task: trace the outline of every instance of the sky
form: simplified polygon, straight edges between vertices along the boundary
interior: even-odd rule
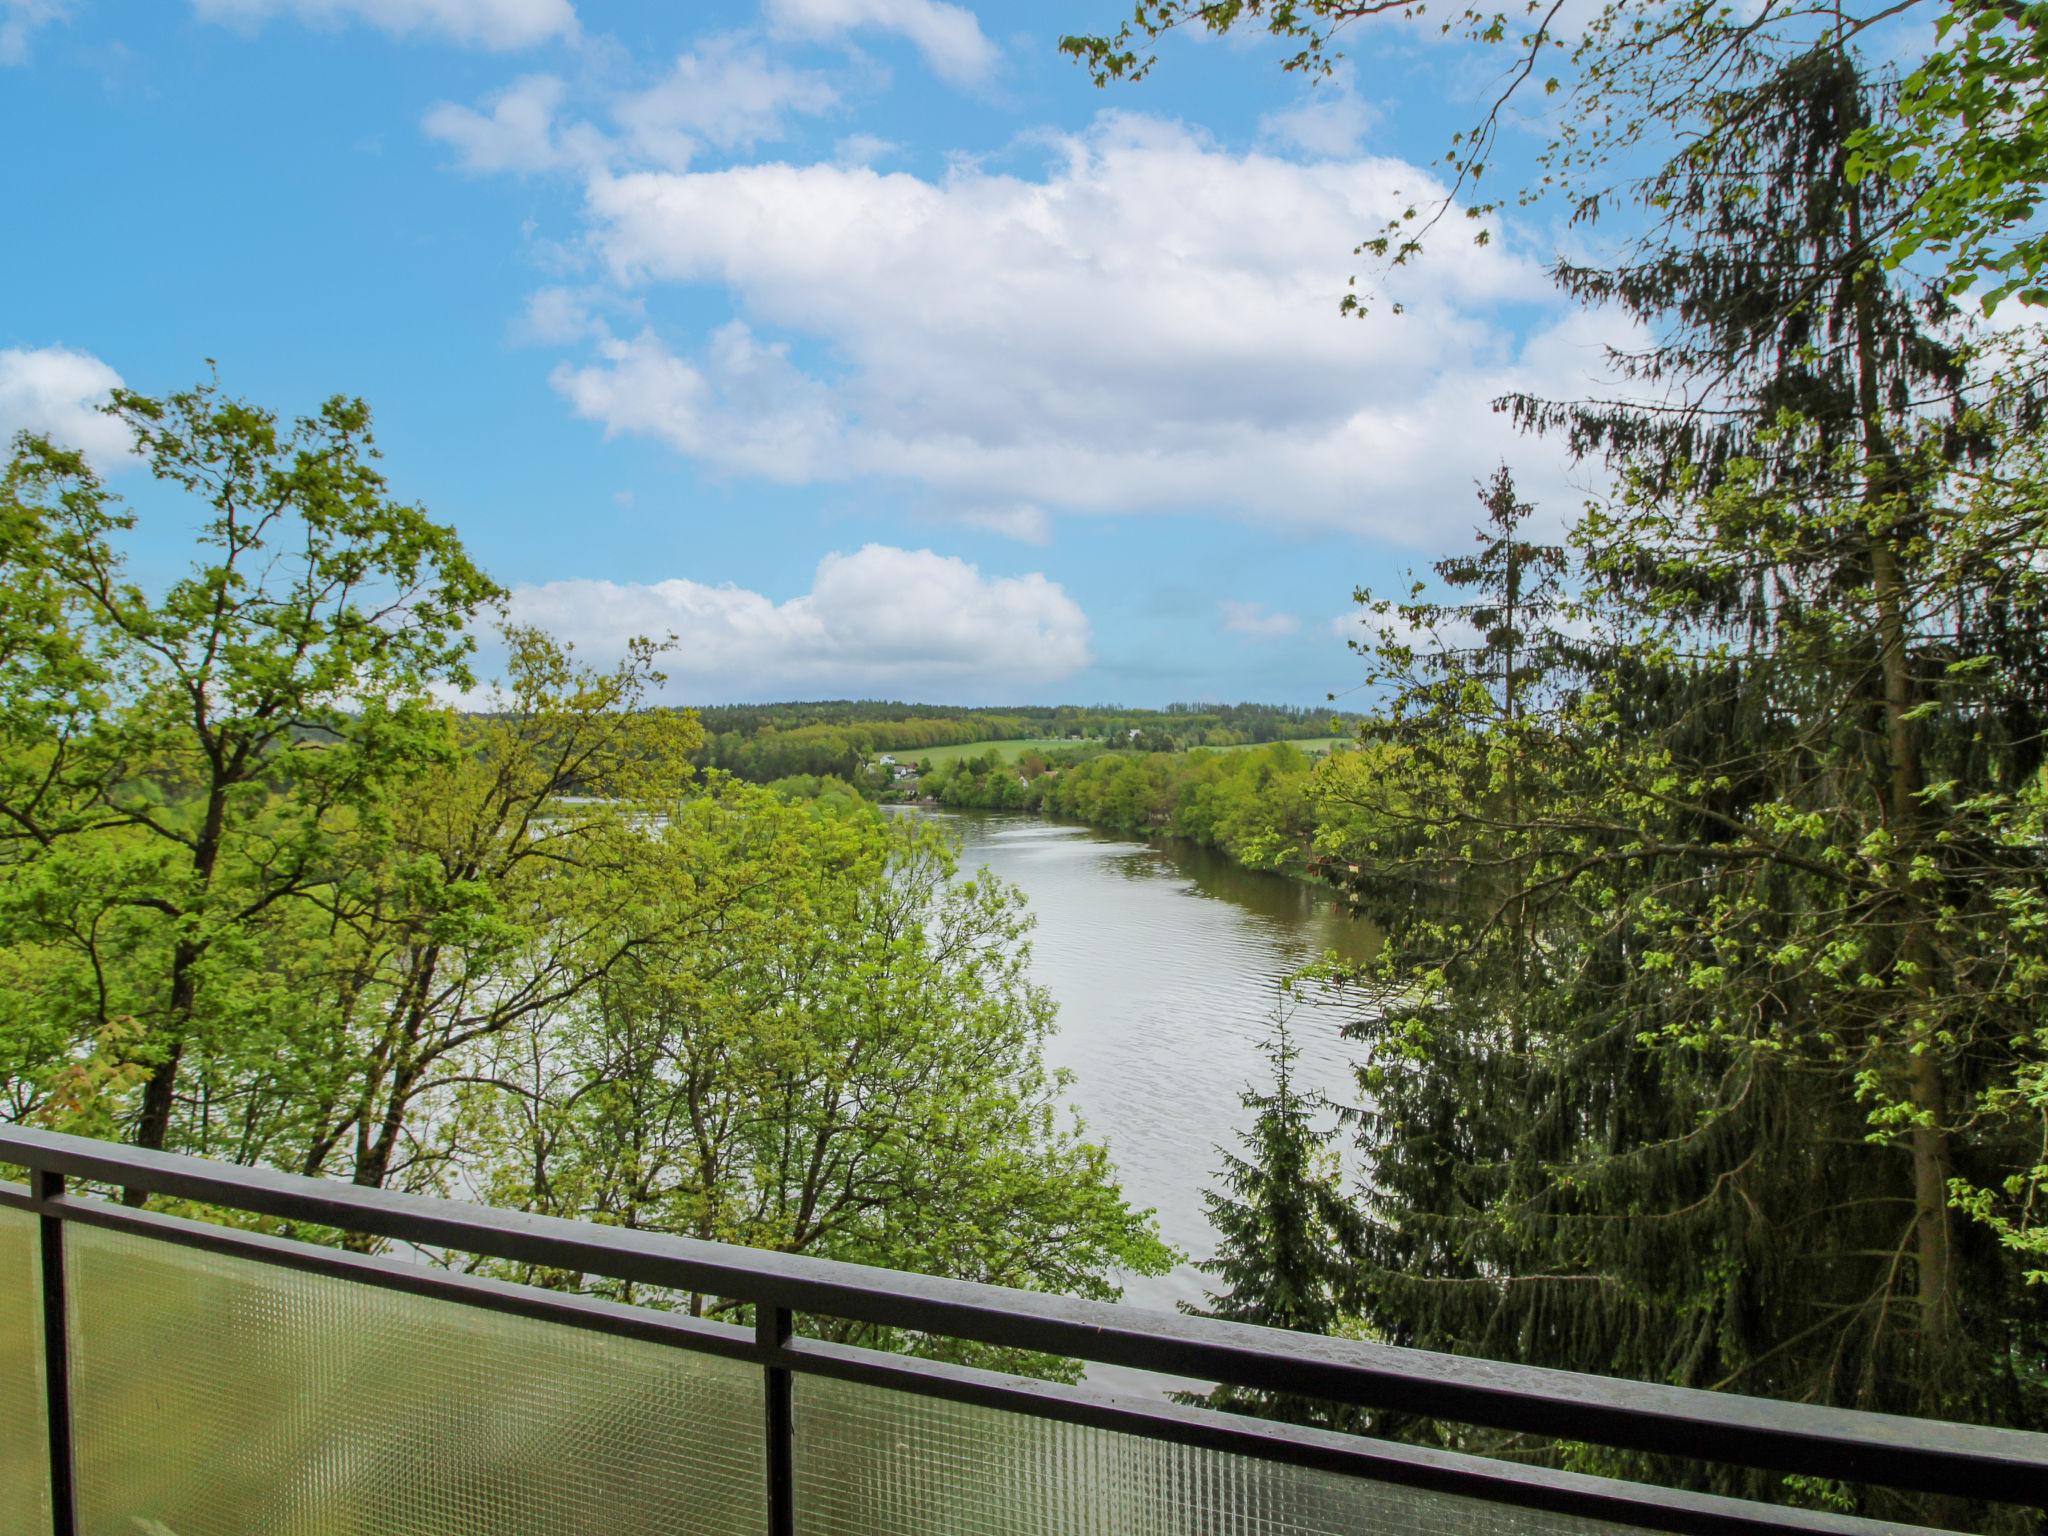
[[[545,625],[604,663],[634,634],[673,635],[665,697],[677,703],[857,696],[948,703],[1263,701],[1316,705],[1357,685],[1353,588],[1400,589],[1405,571],[1469,543],[1476,483],[1504,460],[1558,524],[1586,489],[1554,447],[1517,438],[1490,403],[1510,388],[1576,396],[1603,373],[1603,323],[1562,304],[1543,273],[1556,232],[1519,215],[1483,247],[1447,234],[1413,267],[1375,277],[1353,252],[1392,213],[1439,188],[1430,170],[1491,83],[1492,62],[1403,24],[1353,36],[1337,78],[1310,87],[1262,40],[1174,39],[1147,81],[1100,90],[1055,46],[1061,33],[1113,28],[1128,0],[692,0],[0,0],[0,178],[11,231],[0,247],[0,435],[33,428],[83,446],[138,508],[134,568],[159,580],[191,555],[190,535],[91,407],[116,383],[155,394],[196,383],[213,360],[224,388],[293,415],[338,392],[370,401],[393,490],[454,525],[523,621]],[[1354,274],[1372,285],[1364,319],[1338,313]]]

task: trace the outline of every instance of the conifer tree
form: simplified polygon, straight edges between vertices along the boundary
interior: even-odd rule
[[[1357,1309],[1356,1258],[1363,1232],[1359,1211],[1344,1191],[1335,1149],[1336,1127],[1318,1125],[1319,1101],[1297,1089],[1294,1068],[1298,1055],[1284,1009],[1276,1008],[1272,1032],[1262,1046],[1272,1076],[1266,1089],[1248,1088],[1239,1101],[1255,1118],[1240,1138],[1243,1153],[1225,1152],[1220,1188],[1205,1192],[1204,1202],[1219,1242],[1217,1253],[1197,1266],[1223,1287],[1208,1293],[1208,1307],[1182,1309],[1227,1320],[1323,1335],[1338,1333]],[[1222,1385],[1205,1395],[1182,1394],[1183,1400],[1297,1423],[1356,1428],[1360,1415],[1344,1406],[1293,1395]]]
[[[2037,567],[1991,554],[2042,547],[2026,400],[1972,387],[1967,354],[1940,297],[1888,281],[1872,240],[1910,190],[1847,175],[1849,148],[1882,101],[1849,53],[1826,39],[1811,47],[1753,54],[1749,76],[1710,103],[1715,121],[1742,123],[1702,155],[1680,154],[1646,185],[1661,222],[1614,266],[1559,269],[1574,293],[1633,311],[1653,341],[1616,363],[1637,393],[1605,403],[1514,401],[1521,419],[1611,463],[1621,489],[1579,525],[1576,615],[1591,638],[1546,649],[1555,670],[1527,686],[1511,728],[1457,711],[1471,663],[1389,644],[1398,718],[1421,749],[1404,792],[1409,832],[1360,858],[1365,899],[1393,935],[1369,1018],[1365,1139],[1373,1170],[1368,1317],[1399,1341],[1772,1395],[2021,1424],[2041,1421],[2038,1360],[2048,1316],[1990,1230],[1958,1222],[1956,1191],[1995,1188],[2027,1160],[2013,1086],[2040,1059],[2042,847],[2018,832],[2041,761],[2044,647],[2011,616],[2041,611]],[[1870,1505],[1870,1512],[1952,1520],[1955,1508]]]
[[[1376,783],[1328,775],[1367,803],[1325,827],[1324,848],[1389,934],[1360,1022],[1370,1186],[1364,1272],[1368,1321],[1395,1341],[1693,1385],[2034,1427],[2048,1420],[2048,1308],[2027,1278],[2042,1254],[2040,1125],[2048,1089],[2048,840],[2042,837],[2048,710],[2048,545],[2038,341],[2021,335],[1991,347],[1962,328],[1943,291],[1887,264],[1933,203],[1974,218],[2000,177],[1930,186],[1911,154],[1872,157],[1897,115],[1896,54],[1864,40],[1906,7],[1610,0],[1562,31],[1563,7],[1463,15],[1470,36],[1517,49],[1508,87],[1568,75],[1528,196],[1561,190],[1592,254],[1554,269],[1573,298],[1636,322],[1639,347],[1614,353],[1608,399],[1506,401],[1519,421],[1608,466],[1614,486],[1575,527],[1565,629],[1504,706],[1499,656],[1394,622],[1376,645],[1396,754]],[[1103,80],[1145,72],[1132,44],[1178,26],[1259,26],[1298,47],[1288,67],[1322,69],[1336,28],[1410,6],[1357,0],[1218,6],[1155,0],[1118,36],[1068,40]],[[1864,1513],[2029,1530],[2028,1516],[1844,1493]],[[1464,196],[1501,143],[1499,103],[1448,155]],[[1370,247],[1399,261],[1415,253],[1421,201]],[[1768,1493],[1770,1483],[1695,1473],[1701,1483]]]

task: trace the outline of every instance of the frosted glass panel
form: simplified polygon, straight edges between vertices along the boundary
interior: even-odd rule
[[[800,1536],[1315,1536],[1622,1536],[1625,1527],[1373,1483],[1366,1480],[821,1378],[796,1377],[796,1510]]]
[[[38,1218],[18,1210],[0,1209],[0,1513],[0,1530],[48,1531],[48,1453],[45,1413]]]
[[[719,1536],[750,1536],[765,1529],[761,1373],[743,1363],[221,1256],[76,1225],[67,1230],[75,1435],[82,1536]]]

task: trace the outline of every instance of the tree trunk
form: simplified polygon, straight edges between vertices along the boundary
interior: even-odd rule
[[[1852,280],[1858,361],[1858,403],[1865,458],[1865,535],[1868,544],[1889,774],[1883,799],[1903,923],[1896,959],[1906,976],[1913,1020],[1903,1047],[1909,1058],[1903,1074],[1916,1120],[1909,1138],[1912,1172],[1922,1408],[1938,1414],[1949,1368],[1949,1325],[1954,1309],[1954,1276],[1948,1207],[1952,1157],[1945,1117],[1947,1095],[1932,1016],[1935,955],[1925,916],[1907,875],[1919,841],[1923,773],[1912,710],[1916,701],[1910,666],[1908,622],[1910,592],[1895,538],[1901,482],[1897,454],[1883,422],[1872,284],[1878,281],[1874,260],[1863,248],[1859,199],[1850,197],[1851,258],[1862,264]]]

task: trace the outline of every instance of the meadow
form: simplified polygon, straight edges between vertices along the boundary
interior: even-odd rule
[[[1006,761],[1016,761],[1029,751],[1037,751],[1048,756],[1055,752],[1104,746],[1099,740],[1050,737],[1011,740],[995,740],[913,749],[884,749],[903,763],[928,763],[936,769],[961,759],[972,759],[994,750]],[[1310,756],[1320,756],[1339,746],[1349,746],[1353,739],[1347,736],[1326,736],[1290,741],[1290,745]],[[1193,750],[1236,751],[1268,743],[1253,743],[1223,748],[1198,748]]]

